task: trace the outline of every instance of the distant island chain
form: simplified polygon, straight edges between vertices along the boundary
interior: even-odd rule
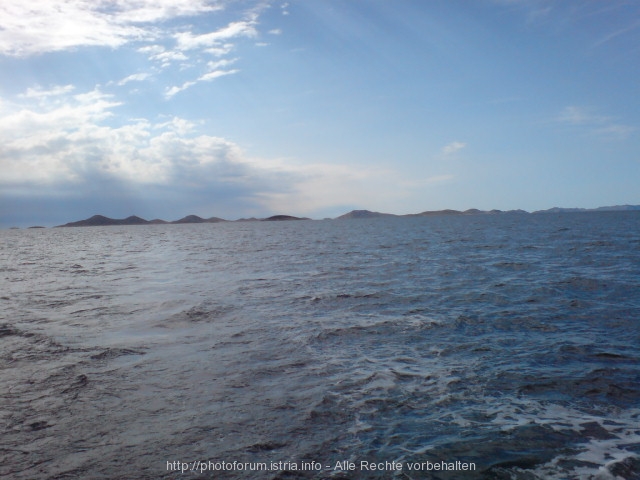
[[[530,212],[523,210],[488,210],[470,209],[463,211],[448,209],[442,210],[424,211],[420,213],[400,215],[363,210],[353,210],[334,219],[336,220],[376,218],[381,217],[409,217],[455,215],[461,216],[478,215],[550,214],[559,213],[630,211],[640,211],[640,205],[615,205],[588,209],[584,208],[562,208],[556,207],[545,210],[541,210]],[[86,219],[67,223],[57,227],[84,227],[91,226],[132,225],[177,224],[218,223],[232,221],[217,217],[203,218],[196,215],[189,215],[174,221],[167,221],[159,219],[147,220],[134,215],[121,219],[110,218],[102,215],[95,215]],[[238,222],[267,221],[288,221],[311,220],[310,218],[287,215],[275,215],[265,218],[241,218],[233,221]],[[34,229],[43,227],[30,227]]]

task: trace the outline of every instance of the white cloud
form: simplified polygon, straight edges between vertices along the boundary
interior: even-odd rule
[[[610,120],[609,117],[597,115],[593,114],[591,110],[583,107],[575,106],[567,106],[562,111],[557,118],[559,122],[576,125],[601,124]]]
[[[172,97],[178,93],[187,89],[196,84],[198,82],[192,81],[186,81],[188,82],[184,82],[181,86],[176,86],[168,87],[165,92],[165,97],[168,99]]]
[[[268,33],[272,35],[280,35],[282,34],[282,30],[280,29],[273,29],[268,31]]]
[[[227,40],[240,37],[254,37],[258,34],[255,25],[256,22],[252,20],[229,23],[227,26],[212,32],[198,35],[195,35],[190,32],[183,32],[175,35],[178,50],[189,50],[207,47],[215,47],[219,48]]]
[[[210,32],[196,33],[193,26],[182,22],[167,28],[157,22],[219,11],[225,6],[227,0],[52,0],[5,0],[0,3],[0,55],[24,56],[71,49],[81,46],[102,46],[116,48],[135,41],[150,44],[142,46],[136,45],[136,50],[158,64],[153,70],[155,76],[159,68],[166,69],[177,64],[180,69],[193,68],[192,78],[185,78],[181,85],[169,85],[165,90],[165,98],[170,98],[198,83],[233,74],[239,70],[225,68],[238,59],[223,59],[233,51],[238,38],[257,38],[258,8],[245,12],[240,20],[230,22]],[[130,82],[147,80],[152,73],[137,72],[120,79],[113,79],[105,84],[123,86]],[[23,94],[30,98],[51,96],[68,91],[47,91],[40,89],[33,89]],[[211,56],[221,59],[217,62],[209,63],[205,70],[201,68]]]
[[[126,77],[121,80],[116,85],[123,86],[130,82],[135,81],[143,81],[151,76],[150,75],[149,73],[136,73],[138,74],[133,74]]]
[[[140,23],[155,22],[177,17],[186,16],[192,16],[208,12],[218,11],[224,9],[224,2],[217,0],[138,0],[134,1],[128,0],[112,0],[110,3],[112,6],[109,13],[122,17],[124,22]]]
[[[619,139],[621,140],[626,138],[635,132],[637,128],[632,126],[612,123],[598,128],[595,128],[594,131],[596,134],[612,139]]]
[[[226,43],[219,46],[207,48],[202,51],[214,56],[219,57],[229,54],[233,49],[234,45],[230,43]]]
[[[175,132],[179,135],[183,136],[192,133],[196,126],[196,123],[177,117],[172,117],[172,119],[168,121],[153,125],[153,129],[157,130],[160,129],[167,129]]]
[[[25,93],[20,95],[19,98],[36,98],[45,99],[51,97],[68,94],[76,88],[72,85],[67,85],[63,86],[54,86],[47,90],[43,89],[40,87],[32,88],[28,88]]]
[[[185,61],[189,58],[183,53],[179,51],[164,51],[150,56],[150,59],[155,60],[161,62],[162,66],[165,67],[169,66],[172,62],[181,61]]]
[[[206,135],[190,136],[195,124],[179,118],[155,124],[145,119],[139,119],[117,127],[110,127],[102,122],[113,115],[112,109],[119,104],[98,90],[68,97],[63,105],[52,105],[48,108],[32,105],[14,106],[14,112],[8,112],[0,117],[0,163],[3,173],[0,183],[6,187],[13,184],[48,185],[88,182],[96,177],[140,184],[174,184],[178,187],[185,182],[203,185],[222,170],[227,172],[244,169],[239,146],[222,138]]]
[[[211,70],[201,75],[197,79],[185,82],[180,86],[176,86],[168,87],[165,92],[165,97],[168,99],[180,92],[195,85],[199,82],[210,81],[220,77],[234,74],[240,71],[238,69],[224,70],[223,68],[235,63],[237,59],[224,59],[216,61],[211,61],[207,63],[207,68]]]
[[[614,117],[603,115],[596,113],[590,108],[579,106],[566,106],[554,120],[558,123],[586,129],[590,133],[596,134],[609,139],[625,139],[638,129],[636,127],[619,123]]]
[[[141,53],[143,53],[155,55],[161,53],[165,51],[165,47],[164,46],[155,44],[157,45],[150,45],[142,47],[140,47],[137,51]]]
[[[161,69],[167,68],[175,62],[182,62],[181,68],[190,68],[204,63],[204,58],[209,55],[222,59],[206,62],[207,70],[196,75],[179,85],[168,86],[165,90],[165,97],[168,99],[200,82],[207,81],[223,76],[238,73],[237,69],[230,70],[225,68],[236,62],[239,58],[222,58],[230,53],[236,47],[232,41],[242,37],[252,38],[257,36],[257,13],[251,13],[246,15],[244,20],[231,22],[225,26],[211,32],[200,34],[196,34],[191,31],[185,31],[174,34],[170,37],[175,44],[171,49],[157,44],[139,48],[138,52],[148,54],[150,60],[160,62]],[[188,53],[192,58],[187,57]]]
[[[209,81],[220,77],[237,73],[240,70],[234,69],[230,70],[218,70],[206,73],[198,78],[198,81]]]
[[[134,40],[149,40],[155,38],[158,33],[148,24],[177,17],[194,15],[218,10],[222,8],[219,2],[204,0],[144,0],[128,1],[124,0],[100,1],[74,0],[3,0],[0,4],[0,17],[2,21],[0,32],[0,54],[15,56],[21,56],[63,50],[80,46],[103,46],[115,48]]]
[[[466,143],[458,141],[454,141],[442,147],[442,153],[446,155],[450,155],[455,153],[461,150],[466,147]]]
[[[235,58],[232,58],[234,59],[224,59],[216,61],[213,61],[207,62],[207,68],[210,70],[215,70],[223,68],[231,65],[234,63],[239,59]]]

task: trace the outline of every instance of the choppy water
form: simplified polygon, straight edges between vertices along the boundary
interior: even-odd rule
[[[640,479],[640,215],[634,212],[247,223],[0,231],[0,477],[17,479],[118,478],[358,478]],[[200,462],[290,462],[289,467],[318,462],[322,471],[236,471],[176,472],[175,468],[204,468]],[[475,472],[425,470],[427,464],[441,462],[475,462]],[[361,462],[399,462],[404,470],[363,471]],[[336,463],[352,461],[356,469],[341,473]],[[423,471],[407,470],[415,462],[423,462]]]

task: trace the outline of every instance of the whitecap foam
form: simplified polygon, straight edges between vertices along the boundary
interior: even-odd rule
[[[574,478],[600,480],[618,480],[623,478],[611,472],[616,466],[627,459],[640,458],[636,451],[640,445],[640,409],[631,409],[627,410],[613,409],[607,411],[588,413],[579,409],[552,403],[542,403],[532,400],[508,398],[500,399],[494,398],[495,405],[488,408],[485,413],[493,416],[492,424],[499,426],[502,431],[509,432],[528,425],[536,425],[549,427],[555,431],[569,431],[574,433],[577,441],[571,447],[575,453],[558,455],[548,462],[528,471],[542,478],[557,479]],[[594,435],[608,438],[590,438],[589,428],[598,432]]]

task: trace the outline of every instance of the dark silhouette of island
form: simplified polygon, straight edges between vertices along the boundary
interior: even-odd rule
[[[521,213],[526,214],[530,213],[523,210],[511,210],[507,211],[495,210],[485,211],[477,209],[470,209],[463,211],[448,209],[442,210],[431,210],[413,214],[399,215],[386,213],[374,212],[366,210],[354,210],[336,218],[339,219],[359,219],[366,218],[389,217],[405,217],[428,216],[455,215],[488,215]]]
[[[213,223],[227,222],[229,221],[218,217],[203,218],[196,215],[188,215],[178,220],[172,221],[167,221],[159,219],[150,220],[150,221],[134,215],[123,219],[115,219],[100,215],[95,215],[87,219],[67,223],[56,227],[77,227],[100,226],[115,226],[138,225],[169,224],[190,224]],[[306,217],[299,217],[287,215],[275,215],[270,217],[260,219],[256,218],[240,219],[235,221],[280,221],[303,220],[311,220]]]
[[[555,207],[545,210],[540,210],[532,213],[565,213],[588,212],[596,212],[619,211],[640,211],[640,205],[617,205],[615,206],[606,206],[589,209],[581,208],[565,208]]]
[[[504,211],[495,209],[491,210],[468,209],[463,211],[450,209],[438,210],[429,210],[418,213],[401,215],[364,210],[354,210],[334,218],[338,220],[365,219],[388,217],[452,216],[487,215],[557,214],[562,213],[598,212],[635,211],[640,211],[640,205],[618,205],[593,208],[566,208],[554,207],[549,209],[530,212],[521,209]],[[67,223],[58,227],[114,226],[169,224],[194,224],[230,222],[218,217],[203,218],[196,215],[188,215],[178,220],[172,221],[167,221],[159,219],[149,220],[133,215],[123,219],[113,219],[99,214],[86,219]],[[288,215],[275,215],[265,218],[239,218],[235,222],[274,221],[286,221],[311,220],[306,217],[299,217]],[[45,228],[37,226],[32,228]]]
[[[448,209],[444,210],[432,211],[427,211],[417,214],[419,216],[449,215],[490,215],[513,214],[528,214],[529,212],[520,209],[516,210],[509,210],[505,211],[494,209],[488,211],[476,209],[470,209],[463,211],[453,210]]]
[[[490,210],[468,209],[463,211],[450,209],[438,210],[429,210],[413,214],[400,215],[385,213],[375,212],[367,210],[354,210],[338,217],[335,219],[356,219],[386,217],[405,217],[428,216],[459,215],[459,216],[472,215],[497,215],[528,214],[561,213],[594,212],[633,211],[640,211],[640,205],[617,205],[615,206],[609,206],[593,208],[589,209],[585,208],[565,208],[555,207],[545,210],[541,210],[530,212],[520,209],[503,211],[496,209]]]
[[[225,222],[226,220],[215,217],[205,219],[195,215],[189,215],[178,220],[170,222],[160,219],[156,219],[149,221],[137,216],[130,216],[124,219],[114,219],[100,215],[95,215],[87,219],[73,222],[58,226],[61,227],[75,227],[96,226],[139,225],[162,224],[177,224],[200,223],[212,223]]]
[[[120,225],[140,225],[150,223],[148,221],[136,216],[130,216],[124,219],[114,219],[100,215],[95,215],[87,219],[74,222],[70,222],[61,226],[65,227],[82,226],[97,226]]]
[[[261,220],[264,221],[282,221],[301,220],[309,220],[309,218],[305,217],[298,217],[286,215],[276,215],[269,217]]]

